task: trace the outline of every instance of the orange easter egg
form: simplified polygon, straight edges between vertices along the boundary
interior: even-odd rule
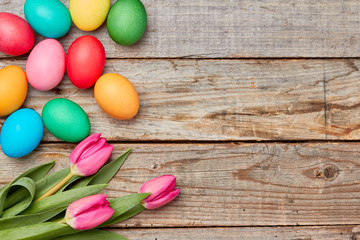
[[[19,109],[24,102],[26,97],[28,88],[27,79],[25,73],[22,68],[17,66],[13,65],[5,67],[0,70],[0,116],[6,116]]]
[[[126,78],[118,74],[114,73],[107,73],[100,77],[97,81],[94,88],[94,92],[95,98],[98,104],[102,109],[106,113],[112,117],[123,120],[130,119],[134,117],[137,113],[139,109],[139,99],[138,94],[135,88],[130,81]]]

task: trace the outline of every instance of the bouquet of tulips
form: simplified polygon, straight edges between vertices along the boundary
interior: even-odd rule
[[[174,199],[178,195],[180,190],[175,188],[176,178],[171,175],[165,175],[152,179],[141,186],[139,193],[117,198],[107,199],[107,196],[99,193],[117,172],[130,153],[131,148],[116,159],[104,165],[112,154],[113,146],[107,143],[106,139],[101,137],[101,134],[93,134],[85,139],[76,146],[70,155],[70,167],[51,174],[47,175],[55,162],[51,162],[33,168],[23,173],[10,183],[0,189],[0,240],[15,240],[19,239],[36,240],[57,239],[55,240],[105,239],[109,240],[118,239],[124,240],[126,238],[118,234],[101,230],[95,228],[105,227],[125,220],[134,216],[146,209],[154,209],[160,207]]]

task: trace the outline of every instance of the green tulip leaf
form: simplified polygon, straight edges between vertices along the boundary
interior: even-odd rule
[[[2,217],[3,218],[11,217],[16,215],[24,210],[30,205],[34,198],[36,186],[35,188],[35,182],[30,178],[26,177],[22,177],[14,183],[13,182],[12,187],[15,186],[20,186],[22,190],[23,189],[26,189],[27,191],[26,197],[21,201],[15,205],[8,209],[3,212]]]
[[[118,217],[138,205],[142,205],[140,204],[148,195],[149,197],[150,193],[137,193],[139,194],[135,194],[109,200],[111,209],[114,209],[114,213],[112,217],[107,221],[100,226],[102,227],[107,226],[121,221],[117,219]],[[145,209],[143,206],[143,210]],[[121,218],[119,218],[119,219],[123,219]]]
[[[69,173],[70,169],[63,169],[63,170],[53,173],[50,175],[44,177],[36,182],[36,189],[34,199],[36,199],[43,195],[45,193],[60,181]],[[13,193],[8,195],[5,202],[5,209],[6,209],[22,200],[26,197],[27,193],[26,189],[22,188]]]
[[[112,218],[106,222],[102,225],[100,226],[103,227],[110,226],[110,225],[121,222],[135,216],[136,215],[147,209],[146,208],[142,206],[144,205],[138,204],[137,205],[130,209],[124,213],[114,218]]]
[[[75,189],[81,187],[88,186],[86,185],[104,184],[109,182],[115,175],[121,167],[124,162],[130,153],[132,149],[133,148],[130,148],[120,156],[114,160],[109,163],[105,165],[95,174],[91,176],[82,179],[75,184],[71,189]]]
[[[37,199],[47,192],[59,182],[67,176],[70,171],[70,169],[68,168],[66,168],[45,177],[36,183],[36,192],[35,199]]]
[[[44,177],[53,166],[54,165],[54,161],[47,163],[30,169],[20,175],[11,182],[0,189],[0,213],[1,215],[3,211],[5,206],[5,202],[8,194],[13,184],[18,180],[23,177],[27,177],[33,180],[33,181],[37,181]],[[26,196],[26,191],[24,193]],[[24,199],[24,198],[25,197],[21,198]]]
[[[126,159],[130,153],[132,149],[133,148],[130,148],[120,156],[114,160],[102,167],[93,177],[89,183],[89,185],[102,184],[108,183],[116,174],[123,164]]]
[[[73,229],[66,224],[51,222],[47,222],[43,223],[24,226],[23,227],[13,228],[5,230],[0,231],[0,240],[21,240],[45,240],[68,234],[72,234],[80,231]]]
[[[116,233],[101,230],[97,230],[93,229],[93,230],[84,231],[82,232],[64,236],[63,236],[51,239],[54,240],[97,240],[101,239],[108,240],[128,240],[128,239]]]
[[[24,226],[36,224],[44,222],[48,220],[62,212],[67,208],[65,207],[60,207],[50,210],[40,213],[25,215],[20,215],[12,217],[6,218],[0,218],[0,230],[3,230],[12,228],[16,228]]]
[[[106,184],[101,184],[97,185],[89,186],[72,190],[65,191],[61,193],[54,195],[48,197],[39,201],[33,202],[25,211],[21,213],[23,215],[37,213],[63,206],[67,206],[73,202],[81,198],[99,193],[102,190],[108,185]]]

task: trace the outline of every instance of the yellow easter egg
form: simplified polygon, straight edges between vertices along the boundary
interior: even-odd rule
[[[102,109],[106,113],[111,116],[115,118],[124,120],[133,118],[137,113],[139,109],[139,99],[138,94],[135,88],[130,81],[126,78],[118,74],[114,73],[108,73],[101,76],[97,81],[94,88],[94,92],[95,98],[98,104]]]
[[[27,88],[28,88],[26,76],[24,71],[19,67],[14,65],[5,67],[0,70],[0,116],[6,116],[19,109],[25,100],[27,93]]]
[[[96,29],[102,25],[106,18],[110,9],[110,4],[111,6],[110,0],[70,0],[69,8],[71,17],[74,23],[80,30],[87,31],[91,31]]]

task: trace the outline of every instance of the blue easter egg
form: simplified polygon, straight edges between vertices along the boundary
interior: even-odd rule
[[[42,138],[43,134],[44,126],[40,115],[35,111],[31,109],[24,108],[16,111],[9,116],[4,123],[0,135],[0,142],[3,153],[9,157],[18,158],[26,155],[33,151],[39,144]]]
[[[48,38],[58,38],[64,36],[69,30],[71,26],[71,17],[69,12],[65,5],[58,0],[26,0],[24,7],[24,11],[26,19],[30,25],[35,31],[44,36]]]

